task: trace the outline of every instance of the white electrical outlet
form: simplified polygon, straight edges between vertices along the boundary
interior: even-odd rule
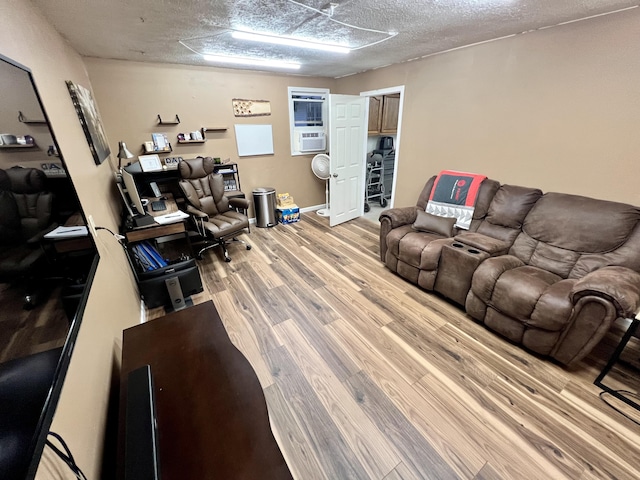
[[[91,233],[95,238],[96,236],[96,229],[94,220],[92,216],[93,215],[88,215],[87,220],[88,226]]]

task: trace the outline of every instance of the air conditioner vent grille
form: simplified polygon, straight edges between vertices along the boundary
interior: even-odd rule
[[[326,137],[324,132],[300,132],[300,152],[319,151],[324,151],[326,148]]]

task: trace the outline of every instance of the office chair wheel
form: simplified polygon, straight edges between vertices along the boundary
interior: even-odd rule
[[[383,197],[380,201],[380,206],[383,207],[383,208],[387,206],[387,200]]]
[[[365,203],[364,206],[364,212],[366,213],[370,211],[370,207],[368,203]]]
[[[225,255],[225,262],[227,262],[227,263],[231,261],[231,258],[229,256]]]
[[[251,250],[252,246],[250,245],[246,245],[246,250]]]

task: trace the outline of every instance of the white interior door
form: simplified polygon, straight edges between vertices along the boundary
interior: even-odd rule
[[[330,226],[334,226],[362,215],[363,203],[364,163],[367,137],[366,98],[359,96],[330,94],[329,107],[330,143],[329,155],[330,159]]]

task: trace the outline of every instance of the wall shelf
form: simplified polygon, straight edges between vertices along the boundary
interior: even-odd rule
[[[201,130],[203,139],[206,139],[206,132],[216,132],[218,133],[227,131],[227,127],[223,126],[219,126],[217,127],[202,127]]]
[[[171,146],[169,143],[169,147],[164,149],[158,150],[148,150],[144,144],[142,144],[142,148],[144,153],[147,154],[155,154],[153,153],[159,154],[166,153],[170,153],[173,151]]]
[[[158,125],[176,125],[181,123],[181,122],[178,115],[176,113],[175,118],[176,119],[169,121],[163,121],[160,114],[157,115]]]
[[[26,118],[21,111],[19,111],[18,120],[19,122],[27,124],[38,125],[47,125],[47,124],[46,120],[42,119],[41,120],[39,119],[35,120],[29,119]]]
[[[16,144],[4,145],[0,145],[0,149],[11,149],[30,148],[34,148],[38,146],[34,143],[32,144]]]
[[[178,140],[177,144],[201,144],[206,142],[206,139],[202,139],[204,140]]]

